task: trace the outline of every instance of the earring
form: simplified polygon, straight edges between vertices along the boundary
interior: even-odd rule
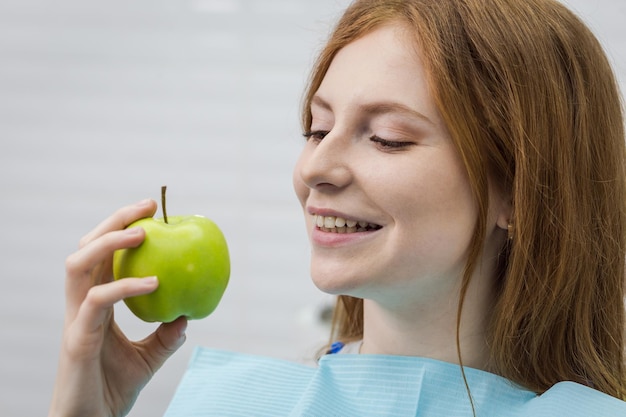
[[[509,241],[512,241],[514,237],[514,228],[513,224],[509,222],[507,226],[508,233],[508,237],[507,235]]]

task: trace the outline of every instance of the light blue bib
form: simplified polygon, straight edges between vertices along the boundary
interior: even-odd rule
[[[165,416],[169,417],[246,416],[368,417],[372,416],[471,417],[472,411],[465,385],[458,365],[423,358],[380,355],[327,355],[320,358],[317,368],[270,358],[197,348]],[[478,417],[626,417],[626,403],[590,388],[571,382],[558,383],[543,395],[538,396],[496,375],[467,367],[465,371]]]

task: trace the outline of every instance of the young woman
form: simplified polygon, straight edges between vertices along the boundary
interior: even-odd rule
[[[357,0],[344,14],[315,65],[302,112],[306,143],[294,173],[294,188],[303,208],[312,248],[311,275],[318,288],[338,296],[330,352],[360,354],[323,356],[315,368],[248,356],[199,349],[166,415],[355,415],[483,416],[626,415],[624,272],[626,227],[624,124],[616,82],[602,49],[587,28],[561,4],[552,0]],[[155,291],[158,280],[137,278],[110,282],[113,250],[142,244],[142,229],[124,229],[131,221],[154,214],[155,202],[147,201],[121,209],[82,239],[81,249],[67,260],[67,316],[57,384],[49,416],[124,415],[150,377],[184,340],[185,318],[163,325],[142,344],[130,343],[111,320],[111,306],[125,297]]]

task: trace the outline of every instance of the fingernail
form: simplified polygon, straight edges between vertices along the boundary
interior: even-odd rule
[[[186,332],[188,323],[189,322],[185,321],[185,324],[180,328],[178,332],[179,340],[183,340],[183,342],[186,338]]]
[[[159,279],[156,277],[143,277],[145,278],[141,278],[141,283],[144,287],[148,288],[152,288],[156,289],[159,285]]]
[[[142,228],[138,226],[136,227],[134,227],[126,229],[125,232],[130,235],[136,235],[142,232]]]
[[[144,207],[150,204],[151,202],[151,200],[149,199],[144,199],[137,203],[136,204],[137,207]]]

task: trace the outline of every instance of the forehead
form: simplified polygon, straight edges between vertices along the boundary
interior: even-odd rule
[[[438,112],[430,93],[424,66],[414,39],[408,32],[404,26],[398,23],[391,23],[379,27],[348,44],[336,54],[316,94],[329,104],[344,105],[383,101],[393,101],[420,112],[433,119],[437,119]]]

